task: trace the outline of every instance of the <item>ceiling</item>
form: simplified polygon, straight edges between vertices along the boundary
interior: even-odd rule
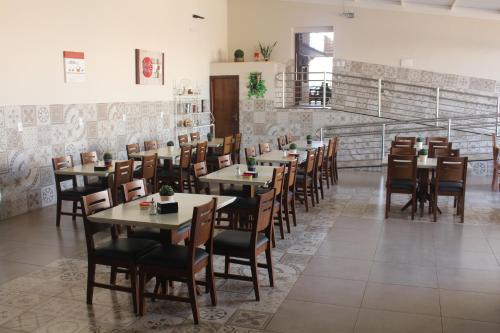
[[[447,15],[486,18],[500,19],[500,0],[285,0],[287,1],[328,4],[335,5],[343,5],[347,8],[351,9],[356,7],[386,9],[410,11],[433,13]]]

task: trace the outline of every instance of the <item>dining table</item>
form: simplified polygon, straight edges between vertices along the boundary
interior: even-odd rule
[[[297,145],[297,150],[302,150],[317,149],[317,148],[325,146],[325,143],[322,141],[312,141],[311,145],[310,143],[309,145],[306,140],[300,140],[291,142]],[[288,150],[291,143],[287,145],[286,144],[284,148]]]
[[[224,139],[222,138],[213,138],[213,139],[209,141],[205,140],[193,140],[188,142],[182,143],[180,143],[180,146],[187,146],[192,145],[190,146],[196,147],[197,144],[203,142],[207,142],[207,147],[210,148],[218,148],[223,146],[223,143]]]
[[[130,153],[129,156],[130,158],[139,159],[143,157],[144,156],[148,156],[156,154],[158,155],[158,159],[168,160],[173,161],[175,161],[177,157],[179,157],[182,151],[178,148],[169,149],[168,147],[163,147],[156,149],[143,151]]]
[[[58,175],[81,176],[93,176],[97,177],[106,178],[114,174],[115,162],[120,162],[120,160],[113,160],[111,164],[107,169],[103,170],[96,170],[94,166],[99,166],[103,167],[105,163],[101,162],[84,164],[66,168],[55,170],[54,173]],[[134,169],[142,164],[140,161],[134,161]]]
[[[305,151],[298,151],[297,154],[291,154],[285,150],[273,150],[269,152],[264,153],[255,157],[256,162],[261,163],[270,163],[287,164],[297,159],[299,164],[306,160],[307,154]]]

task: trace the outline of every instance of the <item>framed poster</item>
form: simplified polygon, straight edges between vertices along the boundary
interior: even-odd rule
[[[160,52],[143,50],[139,49],[135,49],[136,73],[136,84],[147,85],[164,85],[164,53]]]
[[[64,65],[65,81],[66,83],[77,82],[84,82],[86,77],[86,68],[85,63],[84,52],[64,51],[63,52]]]

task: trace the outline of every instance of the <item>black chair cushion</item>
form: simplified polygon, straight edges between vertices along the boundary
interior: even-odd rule
[[[213,243],[214,249],[214,253],[219,254],[229,254],[235,251],[242,251],[251,250],[250,246],[251,236],[251,231],[227,230],[220,233],[214,237]],[[257,238],[257,242],[256,246],[259,247],[263,245],[270,240],[263,234],[259,233]]]
[[[439,191],[442,192],[461,192],[463,188],[463,184],[462,182],[448,181],[440,181],[439,186]],[[434,188],[435,185],[434,180],[431,184],[432,187]]]
[[[416,186],[414,181],[405,179],[393,179],[391,182],[390,187],[393,189],[407,190],[411,190]]]
[[[237,198],[233,203],[234,206],[238,209],[249,210],[257,208],[258,202],[257,198],[253,197],[237,197]]]
[[[93,253],[95,256],[108,258],[113,259],[129,259],[133,260],[140,257],[159,245],[157,241],[147,239],[129,238],[125,239],[121,237],[120,239],[108,241],[104,243],[97,246]]]
[[[138,261],[138,265],[146,265],[157,266],[166,268],[187,269],[188,265],[189,248],[181,245],[164,245],[154,249],[142,257]],[[208,253],[204,250],[196,247],[195,252],[195,264],[208,257]]]
[[[101,186],[96,184],[96,185],[72,187],[61,191],[61,195],[64,197],[69,197],[74,198],[76,199],[86,195],[98,192],[104,190]]]

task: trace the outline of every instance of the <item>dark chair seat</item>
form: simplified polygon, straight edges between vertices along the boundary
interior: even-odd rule
[[[138,265],[149,265],[167,268],[184,269],[182,268],[188,269],[188,264],[189,248],[181,245],[164,245],[154,249],[142,257],[138,261]],[[208,257],[208,253],[204,250],[196,247],[195,252],[195,264]]]
[[[128,238],[139,239],[145,239],[154,240],[160,242],[162,242],[162,235],[161,235],[159,230],[144,228],[137,228],[133,229],[133,232],[128,235]]]
[[[412,180],[402,179],[393,179],[390,185],[390,187],[393,189],[406,190],[411,190],[416,186],[414,182]]]
[[[147,253],[151,250],[160,245],[157,241],[145,239],[129,238],[125,239],[121,238],[120,239],[108,241],[96,247],[93,253],[94,256],[99,257],[122,259],[136,259],[143,255]]]
[[[247,231],[232,230],[228,230],[222,232],[215,236],[213,241],[214,251],[215,254],[230,254],[236,251],[248,251],[251,245],[250,243],[251,237],[251,232]],[[256,246],[257,248],[267,243],[269,239],[264,235],[259,233]]]
[[[72,187],[61,191],[62,196],[66,197],[67,198],[71,197],[76,199],[82,196],[83,196],[101,191],[102,191],[102,187],[99,186],[99,184],[95,184],[97,185],[84,186]]]
[[[235,196],[239,197],[244,196],[245,192],[241,187],[237,186],[231,186],[228,188],[223,189],[220,193],[220,195],[231,196]]]
[[[439,186],[439,191],[442,192],[461,192],[463,188],[463,183],[461,182],[447,181],[440,181]],[[435,184],[433,180],[431,183],[431,187],[434,188]]]
[[[237,197],[237,198],[233,203],[233,205],[239,209],[248,210],[256,208],[258,203],[258,199],[254,197]]]

